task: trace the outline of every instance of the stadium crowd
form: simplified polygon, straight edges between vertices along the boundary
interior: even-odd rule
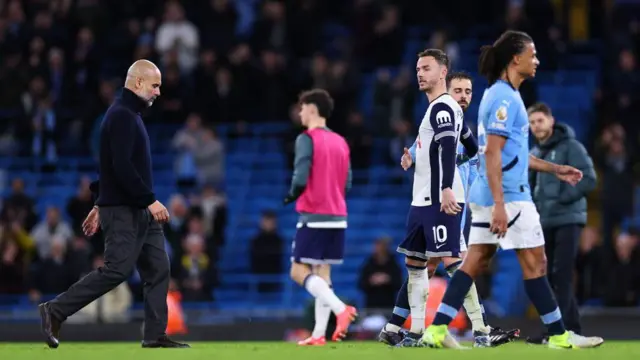
[[[386,70],[377,71],[372,117],[365,117],[357,108],[363,86],[361,73],[402,63],[405,30],[424,22],[427,12],[434,28],[423,47],[444,48],[455,64],[460,61],[458,43],[479,19],[494,25],[492,35],[510,27],[527,31],[535,38],[544,71],[558,68],[569,40],[566,24],[555,20],[551,1],[508,0],[485,2],[470,0],[450,2],[356,0],[246,1],[219,0],[181,1],[135,0],[124,2],[90,0],[0,0],[0,116],[0,157],[25,156],[40,158],[54,169],[58,156],[95,152],[101,116],[115,97],[130,63],[144,57],[160,65],[163,74],[162,95],[146,116],[147,123],[185,124],[168,145],[176,153],[175,172],[181,186],[201,186],[197,194],[175,194],[167,205],[173,219],[164,228],[172,260],[172,276],[186,301],[209,301],[217,282],[216,262],[225,240],[226,210],[224,191],[225,150],[214,129],[217,123],[234,123],[234,136],[241,137],[251,124],[267,121],[292,121],[292,135],[299,131],[292,106],[300,90],[322,86],[336,98],[336,110],[329,126],[348,137],[354,169],[365,169],[371,165],[370,155],[374,137],[388,139],[389,166],[396,166],[403,149],[414,141],[414,107],[418,96],[410,67],[393,76]],[[604,37],[602,81],[595,96],[593,140],[588,146],[598,167],[599,189],[592,197],[591,212],[600,214],[601,226],[589,224],[582,233],[577,272],[579,301],[604,296],[607,306],[637,305],[640,298],[640,235],[633,197],[637,181],[640,125],[636,118],[640,110],[640,73],[636,60],[640,52],[640,19],[629,17],[624,4],[607,10],[607,20],[591,19],[592,37]],[[81,179],[76,196],[69,199],[66,208],[48,208],[44,214],[35,212],[37,199],[24,192],[24,183],[16,178],[5,193],[0,216],[0,294],[28,294],[35,303],[44,294],[59,293],[100,262],[103,245],[99,236],[87,240],[81,233],[81,222],[92,206],[89,179]],[[380,240],[359,284],[376,306],[390,307],[398,280],[396,267],[386,264],[385,241]],[[252,268],[257,273],[281,273],[283,268],[273,265],[286,244],[277,232],[274,213],[266,213],[252,243]],[[344,24],[352,36],[338,37],[327,44],[322,29],[325,22]],[[535,80],[522,89],[527,106],[537,100]],[[140,283],[134,279],[129,283],[135,300],[140,298]],[[388,281],[377,284],[369,277],[388,271]],[[272,291],[271,285],[264,284],[260,291]],[[294,136],[288,137],[290,157]]]

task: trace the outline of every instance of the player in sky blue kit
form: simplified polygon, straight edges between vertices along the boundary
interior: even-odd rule
[[[422,344],[432,347],[461,348],[460,344],[448,331],[448,325],[456,315],[476,276],[486,267],[499,246],[506,250],[514,249],[522,268],[525,290],[550,334],[548,345],[553,348],[587,348],[599,346],[604,341],[598,337],[584,337],[566,330],[556,301],[547,279],[543,236],[538,213],[533,203],[528,182],[528,168],[538,171],[553,173],[562,180],[574,185],[582,179],[582,173],[573,167],[550,163],[529,155],[528,146],[529,129],[527,112],[518,90],[523,81],[534,76],[539,63],[533,41],[525,32],[507,31],[492,45],[482,47],[479,64],[479,72],[488,79],[490,87],[484,94],[480,104],[478,117],[479,175],[472,187],[469,201],[472,214],[472,221],[469,239],[469,249],[463,264],[453,276],[431,326],[426,329],[422,338]]]
[[[472,324],[472,329],[474,336],[474,346],[480,347],[497,346],[510,342],[519,336],[519,329],[514,329],[509,331],[505,331],[497,327],[491,327],[487,324],[486,317],[475,286],[473,286],[465,297],[464,308]],[[402,342],[406,333],[401,328],[409,314],[409,310],[407,290],[407,281],[405,281],[398,293],[392,316],[389,322],[380,332],[379,339],[383,343],[394,346]],[[452,72],[446,76],[447,91],[460,106],[463,111],[467,110],[471,102],[473,94],[471,77],[463,72]],[[457,147],[457,170],[462,181],[464,197],[468,199],[468,189],[477,176],[477,156],[468,157],[468,152],[462,142]],[[406,149],[401,161],[402,166],[406,171],[413,165],[413,161],[416,157],[417,141],[410,149]],[[464,207],[462,212],[460,244],[460,251],[463,258],[467,249],[465,241],[464,230],[468,208]],[[432,277],[441,259],[437,258],[428,260],[428,277]],[[467,128],[461,135],[461,139],[474,139],[471,131]],[[450,275],[454,272],[462,261],[458,261],[446,269]]]

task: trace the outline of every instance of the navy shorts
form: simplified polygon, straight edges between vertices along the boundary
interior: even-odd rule
[[[305,224],[297,229],[292,245],[292,251],[291,262],[313,265],[330,264],[342,264],[344,255],[345,233],[345,228],[323,228],[309,227]]]
[[[398,247],[397,251],[404,254],[409,257],[425,260],[431,257],[460,257],[461,213],[457,215],[453,216],[440,211],[440,205],[425,206],[423,207],[411,206],[407,219],[405,238]],[[464,208],[464,203],[459,205]]]

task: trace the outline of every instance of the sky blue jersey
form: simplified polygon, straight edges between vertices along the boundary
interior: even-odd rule
[[[477,139],[479,148],[478,155],[478,176],[470,191],[469,202],[482,206],[492,206],[494,202],[488,183],[485,153],[488,135],[499,135],[507,139],[501,153],[502,161],[502,184],[505,202],[526,201],[532,201],[531,193],[528,181],[529,151],[528,147],[529,139],[529,128],[527,112],[519,92],[508,83],[500,79],[485,91],[479,106]]]

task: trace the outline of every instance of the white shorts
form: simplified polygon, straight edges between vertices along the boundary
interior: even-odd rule
[[[465,252],[468,250],[467,247],[466,242],[463,231],[461,231],[460,242],[460,252]]]
[[[504,238],[498,239],[498,236],[490,231],[490,225],[493,206],[480,206],[476,204],[470,204],[470,209],[472,212],[472,221],[469,239],[469,245],[478,244],[490,244],[499,245],[503,250],[532,248],[543,246],[545,242],[538,212],[533,202],[517,201],[505,204],[508,220],[508,228]]]

